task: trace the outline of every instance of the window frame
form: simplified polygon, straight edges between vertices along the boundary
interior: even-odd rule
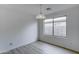
[[[62,38],[66,38],[67,36],[67,15],[63,15],[65,16],[59,16],[52,19],[54,19],[62,17],[66,17],[66,20],[64,21],[57,21],[57,23],[60,22],[66,22],[66,36],[56,36],[54,33],[54,37]],[[55,24],[54,26],[53,32],[55,28]],[[55,23],[55,21],[53,22]]]
[[[44,19],[43,22],[43,35],[45,35],[44,32],[44,24],[48,23],[52,23],[52,35],[50,35],[55,37],[62,38],[66,38],[67,36],[67,15],[63,15],[65,16],[60,16],[53,18],[55,17],[51,18],[47,18],[49,19],[53,19],[53,20],[52,22],[44,22]],[[57,23],[60,22],[66,22],[66,36],[57,36],[53,33],[56,33],[54,31],[55,27],[54,22],[55,24],[55,20],[54,19],[59,18],[61,17],[66,17],[66,20],[64,21],[57,21]],[[45,34],[48,36],[51,36],[49,35]],[[45,18],[45,20],[46,20],[46,19]]]

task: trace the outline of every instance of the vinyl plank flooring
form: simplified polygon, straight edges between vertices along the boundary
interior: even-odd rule
[[[56,46],[48,44],[49,43],[45,43],[40,41],[37,41],[28,45],[23,46],[12,50],[8,52],[3,53],[5,54],[75,54],[75,52],[70,51]]]

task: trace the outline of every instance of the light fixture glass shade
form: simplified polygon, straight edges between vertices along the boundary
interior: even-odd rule
[[[36,16],[36,19],[46,19],[46,16],[42,14],[40,14]]]

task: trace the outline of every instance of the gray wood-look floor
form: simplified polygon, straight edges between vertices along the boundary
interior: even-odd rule
[[[75,54],[75,52],[70,51],[59,47],[48,44],[43,42],[37,41],[28,45],[17,48],[12,50],[8,52],[3,53],[5,54]]]

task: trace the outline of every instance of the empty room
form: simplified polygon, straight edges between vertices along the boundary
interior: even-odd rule
[[[0,4],[0,54],[78,54],[79,52],[79,5],[77,4]]]

